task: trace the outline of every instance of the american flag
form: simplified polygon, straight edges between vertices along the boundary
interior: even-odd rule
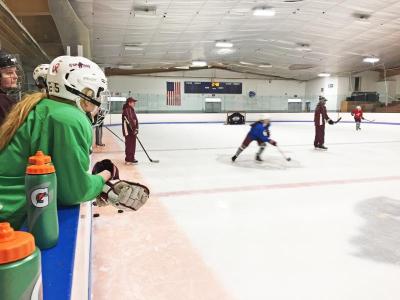
[[[167,98],[166,104],[170,106],[180,106],[181,104],[181,83],[179,82],[167,82]]]

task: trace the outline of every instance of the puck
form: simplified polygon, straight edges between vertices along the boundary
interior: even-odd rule
[[[124,211],[120,209],[119,208],[118,213],[123,213]]]
[[[287,161],[291,161],[291,158],[289,157],[288,156]]]
[[[95,213],[94,212],[93,217],[99,217],[101,215],[99,213]]]

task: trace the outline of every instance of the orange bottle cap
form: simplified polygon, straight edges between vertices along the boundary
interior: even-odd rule
[[[28,161],[30,165],[27,167],[26,172],[28,174],[45,174],[54,173],[55,171],[54,165],[50,164],[51,162],[51,157],[47,155],[46,155],[41,151],[37,151],[35,155],[34,156],[30,156]]]
[[[33,235],[27,232],[16,231],[12,228],[8,222],[0,223],[0,264],[4,264],[16,261],[24,258],[32,254],[35,250],[35,244]]]

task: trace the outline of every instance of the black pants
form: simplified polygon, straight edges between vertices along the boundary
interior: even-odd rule
[[[103,128],[103,124],[99,124],[101,125],[95,127],[95,141],[96,145],[100,146],[101,145],[103,144],[102,141]]]

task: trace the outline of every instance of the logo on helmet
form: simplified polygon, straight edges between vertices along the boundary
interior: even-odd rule
[[[54,65],[53,65],[52,69],[52,73],[58,73],[58,71],[60,64],[58,63]]]
[[[71,63],[70,62],[69,67],[77,67],[81,69],[82,68],[90,68],[90,65],[89,64],[85,64],[81,62],[77,63]]]

